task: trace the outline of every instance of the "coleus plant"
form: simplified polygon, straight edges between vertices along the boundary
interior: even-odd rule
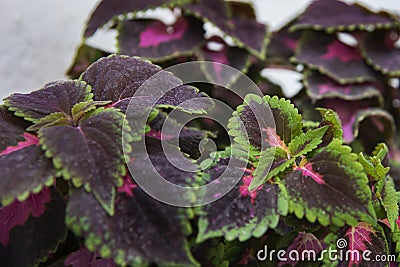
[[[0,221],[1,236],[0,259],[5,266],[28,266],[40,264],[44,266],[199,266],[253,265],[256,261],[257,250],[264,246],[302,251],[308,242],[320,252],[323,248],[336,247],[335,238],[345,238],[350,247],[362,251],[368,248],[375,255],[398,255],[400,238],[398,195],[386,164],[388,151],[386,144],[379,144],[371,154],[355,154],[343,143],[341,123],[334,111],[320,108],[321,120],[315,123],[303,122],[302,116],[290,101],[269,95],[263,97],[249,94],[233,114],[228,126],[234,143],[202,162],[196,162],[196,151],[201,139],[209,135],[206,130],[183,127],[179,143],[194,163],[207,167],[191,173],[178,169],[168,161],[161,144],[163,138],[160,126],[170,110],[187,100],[197,97],[210,99],[196,87],[181,85],[173,90],[174,98],[167,95],[157,101],[146,128],[138,131],[145,131],[147,155],[133,153],[134,158],[128,160],[122,150],[134,152],[139,139],[133,135],[124,137],[128,142],[121,143],[125,118],[124,100],[136,98],[135,93],[148,78],[162,69],[140,58],[114,55],[96,61],[76,80],[54,82],[28,94],[14,94],[4,99],[0,114],[1,140],[0,169],[2,173],[0,187],[1,196]],[[246,168],[238,184],[226,195],[212,203],[194,208],[181,208],[165,204],[151,197],[135,183],[134,177],[142,174],[127,172],[126,159],[141,167],[142,157],[149,157],[153,165],[168,181],[180,185],[204,184],[216,179],[227,169],[230,161],[245,161]],[[276,127],[271,124],[260,127],[255,114],[267,106],[271,108]],[[212,108],[212,101],[202,101],[200,106],[191,105],[188,109],[180,108],[181,112],[205,112]],[[332,266],[332,262],[325,258],[313,264]],[[250,146],[250,157],[246,160],[240,151]],[[171,73],[166,73],[163,82],[178,79]],[[271,262],[258,262],[272,266],[278,264],[274,258]],[[243,169],[229,169],[231,176]],[[348,267],[356,262],[342,262]],[[292,265],[297,262],[281,262]]]
[[[99,31],[116,31],[116,48],[108,48],[119,54],[123,55],[144,57],[165,68],[187,61],[210,61],[228,65],[249,75],[264,93],[273,94],[283,96],[281,89],[259,74],[264,66],[263,61],[266,56],[266,49],[269,39],[268,26],[257,21],[253,6],[249,3],[238,1],[206,0],[198,1],[188,0],[146,1],[142,3],[135,3],[131,1],[122,1],[118,2],[106,0],[100,2],[87,21],[82,40],[72,64],[67,73],[72,78],[78,78],[83,71],[92,63],[109,52],[95,47],[91,42],[91,38]],[[242,100],[215,85],[203,85],[203,91],[207,91],[210,96],[220,99],[236,107]],[[222,73],[219,65],[215,64],[211,69],[203,68],[201,73],[197,74],[204,80],[208,80],[214,84],[226,80],[226,74]],[[165,12],[160,16],[153,16],[154,10]],[[239,77],[229,77],[231,83],[235,82]],[[173,18],[167,21],[161,20],[164,16]]]
[[[101,1],[88,20],[80,48],[69,72],[71,77],[76,78],[90,63],[107,53],[87,45],[91,37],[102,25],[104,30],[113,30],[117,32],[117,53],[129,55],[138,55],[149,59],[165,67],[192,60],[208,60],[229,65],[246,73],[260,88],[266,94],[284,96],[281,88],[270,82],[259,73],[264,68],[288,68],[292,70],[302,70],[303,78],[303,89],[293,100],[301,111],[307,121],[319,118],[314,108],[321,107],[333,109],[337,111],[342,121],[345,141],[358,151],[372,151],[376,143],[385,141],[391,148],[390,159],[393,173],[399,170],[398,136],[395,125],[399,123],[399,108],[398,79],[400,71],[397,46],[399,22],[397,14],[386,12],[374,12],[358,4],[350,4],[335,0],[316,0],[300,15],[279,30],[270,34],[266,30],[267,26],[257,22],[252,4],[232,1],[148,1],[144,4],[126,2],[122,2],[117,5],[110,1]],[[214,85],[202,85],[203,91],[236,107],[241,100]],[[176,21],[172,23],[165,23],[151,15],[144,16],[145,12],[153,10],[162,6]],[[203,75],[212,82],[218,82],[218,70],[203,69]],[[221,34],[207,31],[209,23],[218,29]],[[319,16],[326,11],[330,16]],[[333,13],[328,10],[340,10]]]
[[[336,110],[342,122],[345,142],[349,144],[358,151],[366,151],[370,153],[374,148],[377,142],[386,142],[390,148],[389,158],[391,167],[391,171],[398,187],[399,145],[399,133],[396,126],[399,122],[399,95],[398,91],[400,70],[398,40],[399,36],[399,20],[396,14],[384,11],[374,12],[358,4],[348,4],[341,1],[319,0],[314,2],[300,15],[272,35],[269,50],[269,66],[278,65],[285,68],[294,69],[302,69],[303,79],[303,88],[293,100],[308,121],[319,115],[313,111],[315,107],[323,107]],[[328,12],[328,10],[337,10],[337,12]],[[323,13],[327,16],[319,16]]]
[[[29,94],[15,94],[6,98],[0,109],[0,166],[2,182],[0,186],[0,262],[6,266],[199,266],[302,266],[387,266],[388,262],[369,262],[351,259],[333,263],[326,255],[319,261],[259,261],[256,253],[266,245],[271,249],[301,252],[311,248],[321,257],[323,249],[371,251],[370,259],[380,255],[395,255],[399,262],[400,242],[399,194],[396,190],[394,161],[398,155],[394,131],[397,111],[389,105],[396,90],[389,90],[393,76],[397,80],[394,40],[380,43],[376,36],[392,36],[398,26],[397,18],[390,14],[376,14],[357,5],[349,5],[336,1],[320,0],[313,3],[306,12],[272,35],[269,50],[265,50],[268,40],[267,28],[256,21],[250,5],[236,2],[212,1],[110,1],[101,1],[88,23],[83,42],[69,74],[76,80],[53,82]],[[157,101],[145,128],[130,129],[130,135],[122,136],[126,129],[125,111],[138,89],[148,78],[161,71],[160,67],[140,58],[113,55],[89,46],[85,41],[102,25],[118,29],[119,53],[145,57],[164,67],[192,59],[209,60],[231,65],[247,73],[261,88],[266,96],[247,95],[233,114],[228,127],[234,142],[203,162],[198,162],[200,141],[209,136],[221,142],[221,135],[213,136],[207,129],[183,127],[175,150],[182,150],[198,169],[197,173],[188,173],[174,167],[163,153],[161,127],[170,110],[191,99],[201,97],[205,99],[200,106],[178,107],[182,112],[201,113],[213,108],[205,92],[216,97],[213,87],[181,85]],[[126,163],[132,161],[140,168],[143,157],[149,157],[154,166],[168,181],[182,186],[208,183],[217,179],[228,167],[230,161],[244,161],[246,168],[240,180],[228,194],[215,202],[196,208],[179,208],[162,203],[150,197],[135,182],[134,178],[142,173],[128,173]],[[294,67],[288,63],[303,64],[305,89],[292,101],[300,108],[300,113],[290,101],[273,95],[281,95],[259,72],[266,66]],[[157,20],[139,18],[138,13],[159,7],[172,7],[177,22],[167,26]],[[204,37],[203,25],[209,21],[232,39],[233,45],[220,36]],[[260,126],[254,113],[264,111],[266,106],[270,107],[276,125]],[[134,154],[134,158],[127,158],[122,151],[134,151],[144,130],[148,155]],[[343,44],[337,36],[338,32],[352,32],[360,44],[355,49]],[[320,18],[315,11],[334,8],[341,11],[331,17]],[[169,73],[164,77],[166,85],[176,82],[177,77]],[[219,78],[204,70],[203,75],[213,82]],[[250,148],[250,158],[243,158],[241,151]],[[338,248],[337,240],[346,240],[347,246]],[[211,49],[210,42],[218,43],[222,49]],[[353,107],[363,107],[354,118]],[[244,170],[229,170],[232,176]],[[392,50],[381,49],[389,45]],[[223,94],[221,99],[231,100]],[[356,155],[346,143],[352,145]]]
[[[78,52],[74,63],[69,74],[79,76],[80,72],[77,67],[86,63],[86,67],[101,54],[86,44],[90,37],[103,26],[109,29],[117,29],[118,53],[131,56],[139,55],[166,66],[167,62],[172,59],[176,62],[182,61],[182,57],[193,57],[203,60],[211,60],[226,64],[230,64],[239,69],[248,69],[251,55],[259,59],[265,58],[265,51],[267,43],[267,26],[256,21],[254,9],[250,4],[234,1],[194,1],[188,0],[148,1],[141,3],[135,3],[131,1],[120,2],[116,4],[112,1],[106,0],[100,2],[91,15],[86,25],[82,45],[83,49]],[[166,23],[158,19],[143,18],[143,13],[162,7],[170,13],[168,14],[174,18],[172,23]],[[211,24],[217,27],[233,44],[229,46],[224,38],[217,38],[216,32],[207,39],[204,28],[205,24]],[[219,44],[215,49],[209,46],[210,42],[215,42]]]

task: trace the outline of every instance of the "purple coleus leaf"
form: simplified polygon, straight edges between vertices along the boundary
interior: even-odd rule
[[[82,75],[81,79],[85,81],[93,87],[94,100],[99,100],[112,101],[112,106],[120,109],[125,112],[132,98],[136,98],[134,104],[140,105],[139,111],[145,108],[153,108],[158,106],[167,107],[174,107],[182,104],[179,109],[189,112],[203,112],[213,106],[212,101],[203,94],[199,92],[197,88],[190,86],[183,85],[181,80],[169,72],[161,72],[161,68],[137,57],[130,58],[130,57],[113,55],[109,57],[101,59],[89,67]],[[196,105],[191,101],[189,105],[183,102],[194,98],[201,98],[203,101],[196,101]],[[136,92],[144,84],[145,84],[139,93]],[[158,74],[149,81],[148,81],[154,74]]]
[[[223,67],[221,64],[228,65],[242,72],[246,72],[250,64],[250,55],[244,50],[240,48],[236,47],[231,47],[221,38],[217,36],[213,36],[207,40],[207,42],[199,52],[199,59],[207,61],[215,62],[217,64],[214,64],[210,67],[202,68],[206,76],[210,81],[214,83],[227,85],[232,83],[237,80],[238,76],[232,77],[232,72]],[[219,45],[218,50],[214,50],[210,48],[210,45]]]
[[[67,224],[76,235],[85,237],[85,246],[91,251],[99,251],[101,257],[113,259],[117,265],[127,266],[139,263],[143,265],[153,263],[169,266],[173,265],[186,266],[195,266],[193,259],[190,254],[183,229],[188,229],[189,226],[185,220],[184,212],[178,208],[160,202],[148,195],[138,187],[133,189],[133,197],[129,196],[125,193],[118,193],[116,200],[115,216],[111,217],[104,211],[93,196],[80,189],[71,191],[70,200],[67,207]]]
[[[204,157],[203,152],[201,150],[200,152],[200,147],[201,141],[208,137],[210,133],[195,128],[185,127],[181,130],[179,137],[179,146],[182,152],[187,154],[192,158],[197,159],[201,156]]]
[[[292,29],[307,29],[333,31],[349,31],[362,30],[360,31],[372,30],[378,28],[392,28],[397,25],[394,19],[389,16],[388,14],[383,12],[379,13],[375,13],[357,4],[350,5],[342,1],[334,0],[319,0],[312,3],[299,18],[297,22],[293,25]],[[333,9],[336,12],[332,12]]]
[[[201,141],[211,135],[209,132],[194,128],[181,125],[177,122],[171,123],[163,129],[164,124],[168,118],[166,113],[159,112],[155,118],[148,123],[151,129],[146,135],[146,136],[158,139],[168,143],[178,145],[182,152],[188,154],[192,158],[197,159],[202,155],[198,149]],[[170,132],[179,132],[179,136],[175,136]]]
[[[372,33],[368,33],[361,41],[360,47],[363,54],[369,64],[370,64],[376,69],[381,72],[385,75],[394,76],[400,76],[400,50],[395,44],[399,38],[399,33],[396,31],[388,31],[382,30]]]
[[[10,236],[10,232],[15,226],[19,225],[23,225],[31,214],[34,217],[40,217],[45,211],[45,204],[50,201],[50,189],[46,188],[36,194],[30,194],[27,199],[21,202],[16,200],[9,205],[0,208],[0,242],[4,245],[8,245]]]
[[[154,61],[163,61],[167,59],[174,58],[183,55],[192,55],[194,51],[200,47],[204,41],[204,37],[203,22],[193,17],[179,17],[173,25],[165,25],[162,21],[147,19],[131,20],[120,22],[118,39],[119,47],[119,54],[144,57]]]
[[[190,3],[183,6],[183,10],[189,13],[191,13],[200,18],[204,20],[206,19],[216,25],[223,25],[228,20],[230,11],[229,6],[226,2],[220,1],[204,0],[206,1],[196,2]]]
[[[377,143],[389,141],[393,139],[395,128],[395,123],[394,119],[390,113],[383,109],[374,107],[374,106],[378,106],[378,99],[374,98],[368,98],[356,101],[349,101],[338,99],[324,99],[320,104],[325,107],[335,110],[338,114],[343,126],[342,128],[343,132],[343,138],[348,144],[356,139],[362,143],[366,151],[372,151]]]
[[[196,181],[196,173],[190,172],[185,171],[180,169],[174,165],[170,162],[179,152],[179,147],[177,147],[163,143],[158,139],[154,138],[146,137],[145,141],[146,143],[146,149],[147,155],[144,155],[141,151],[137,150],[138,151],[133,150],[130,156],[132,156],[131,161],[127,164],[134,166],[137,171],[134,176],[149,175],[147,172],[151,172],[156,171],[161,174],[162,174],[163,178],[175,184],[182,186],[189,185],[193,185]],[[149,158],[153,166],[146,167],[143,159]],[[196,165],[193,162],[189,163],[192,167],[186,166],[189,169],[197,169]],[[169,153],[171,154],[166,155],[164,149],[169,148]],[[132,143],[132,146],[135,147],[135,143]]]
[[[233,18],[228,20],[228,23],[220,28],[220,29],[228,35],[232,37],[233,41],[237,43],[239,47],[242,47],[255,56],[260,59],[265,59],[266,55],[266,48],[268,40],[267,26],[253,19],[241,18]]]
[[[25,130],[30,124],[26,121],[20,118],[15,116],[12,112],[8,111],[6,107],[0,105],[0,151],[2,151],[9,146],[15,146],[21,141],[26,140],[23,136]]]
[[[298,111],[289,101],[282,98],[266,96],[262,98],[255,95],[250,94],[245,97],[244,104],[238,107],[230,121],[228,126],[230,129],[230,135],[234,136],[237,143],[244,144],[251,143],[249,144],[259,151],[268,147],[279,147],[285,149],[292,139],[302,132],[302,119]],[[268,113],[269,108],[271,111],[271,117]],[[243,128],[241,125],[243,122]]]
[[[323,148],[310,159],[303,158],[301,162],[293,167],[293,171],[288,173],[283,176],[282,181],[286,188],[289,196],[289,209],[299,218],[305,217],[311,222],[317,221],[323,225],[335,224],[341,226],[345,224],[355,225],[359,221],[364,221],[372,224],[376,224],[376,216],[372,205],[371,196],[371,192],[368,185],[368,179],[363,170],[362,165],[357,162],[358,156],[352,153],[350,148],[342,145],[340,140],[335,139],[327,146]]]
[[[0,236],[2,240],[0,243],[0,261],[3,266],[14,266],[18,267],[31,266],[37,266],[41,262],[46,261],[49,254],[55,252],[58,246],[66,237],[67,232],[65,224],[65,203],[63,198],[54,187],[50,189],[45,189],[40,193],[36,195],[32,195],[27,201],[14,204],[10,206],[0,208],[0,224],[1,232]],[[4,233],[2,229],[7,228],[13,224],[15,224]],[[4,239],[7,239],[7,244],[3,244]]]
[[[256,13],[254,8],[253,3],[249,2],[231,1],[227,1],[226,3],[228,4],[228,8],[232,14],[233,17],[240,17],[245,18],[256,19]]]
[[[328,34],[324,32],[310,31],[303,32],[303,34],[294,58],[295,62],[304,64],[308,67],[319,71],[341,84],[355,82],[373,82],[377,80],[376,75],[372,67],[365,63],[358,49],[343,43],[337,38],[335,34]]]
[[[214,202],[203,207],[199,219],[199,232],[197,238],[198,242],[214,237],[224,236],[228,240],[232,240],[237,238],[241,241],[245,241],[253,236],[260,237],[265,233],[268,228],[273,228],[277,226],[280,215],[286,215],[287,211],[287,199],[284,193],[278,185],[266,183],[253,191],[249,191],[248,188],[251,182],[252,178],[250,170],[246,170],[239,183],[226,195]],[[209,180],[214,180],[220,177],[223,172],[228,171],[230,176],[242,173],[240,170],[230,169],[229,164],[230,158],[219,159],[215,165],[205,171],[205,175],[209,176]],[[213,192],[215,195],[219,192]]]
[[[310,255],[308,260],[306,257],[304,261],[315,261],[318,257],[319,253],[324,249],[324,244],[316,237],[311,233],[299,232],[297,236],[286,250],[286,255],[306,255]],[[289,256],[286,261],[279,262],[279,266],[283,266],[287,264],[294,266],[299,262],[299,259],[295,259],[294,256],[292,260]],[[308,253],[310,250],[314,252],[310,254],[304,254],[303,251]],[[296,251],[298,253],[294,254],[292,251]]]
[[[170,42],[170,41],[183,39],[183,35],[188,31],[188,23],[187,19],[183,18],[179,18],[174,24],[170,26],[168,31],[167,26],[160,21],[151,23],[145,27],[144,31],[140,33],[140,39],[139,46],[144,48],[149,47],[156,47],[163,43]]]
[[[46,151],[46,155],[51,156],[55,167],[61,170],[64,179],[68,180],[72,179],[72,184],[77,187],[83,186],[92,192],[96,198],[107,211],[109,214],[113,214],[115,191],[115,187],[121,182],[120,179],[125,172],[122,142],[122,131],[124,118],[123,114],[112,108],[107,109],[99,108],[89,113],[75,126],[55,126],[40,129],[39,134],[40,142]]]
[[[377,108],[371,108],[355,113],[355,119],[353,128],[354,130],[354,136],[361,142],[364,147],[365,151],[371,152],[379,142],[386,142],[391,143],[393,140],[395,134],[396,126],[394,119],[390,113],[383,109]]]
[[[15,146],[10,146],[0,152],[0,170],[1,174],[0,181],[0,195],[2,205],[6,205],[17,199],[21,201],[25,200],[31,192],[37,193],[45,186],[50,186],[54,184],[54,180],[56,173],[51,160],[46,157],[44,152],[39,145],[39,140],[36,136],[26,133],[23,136],[26,141],[21,141]]]
[[[145,151],[138,145],[132,143],[133,148],[132,153],[129,153],[130,162],[127,163],[130,171],[134,174],[134,179],[140,179],[141,182],[148,181],[154,177],[160,176],[160,179],[164,179],[169,182],[180,187],[198,185],[197,176],[198,166],[193,160],[183,155],[179,148],[179,147],[166,143],[162,143],[159,139],[148,137],[144,139],[145,145]],[[170,189],[169,198],[172,201],[178,201],[182,198],[180,188],[177,188],[175,192],[174,189]],[[163,194],[164,190],[161,186],[157,187],[152,186],[151,190],[152,194]],[[182,169],[183,165],[176,165],[181,164],[184,160],[184,169]],[[190,201],[189,196],[186,201]],[[169,154],[165,154],[167,150]]]
[[[311,99],[315,101],[326,98],[338,98],[346,100],[359,100],[364,98],[377,97],[381,97],[381,90],[380,85],[376,83],[366,82],[362,83],[346,84],[342,85],[326,76],[323,75],[317,71],[313,70],[309,70],[304,73],[304,82],[307,92]]]
[[[74,79],[78,79],[83,72],[93,63],[99,59],[110,55],[110,53],[104,51],[97,48],[91,46],[87,44],[83,43],[78,49],[75,55],[73,62],[69,68],[66,72],[66,74],[69,78]]]
[[[91,100],[94,95],[90,93],[92,89],[84,82],[74,80],[76,81],[61,81],[50,83],[38,90],[28,94],[22,94],[16,93],[4,99],[5,105],[18,116],[24,117],[26,120],[35,122],[53,113],[61,113],[66,115],[64,116],[72,117],[72,109],[75,104]]]
[[[400,92],[399,88],[400,84],[400,79],[394,80],[399,82],[399,86],[395,87],[391,86],[388,87],[385,93],[385,98],[388,102],[387,103],[388,107],[387,108],[388,110],[392,115],[395,119],[396,123],[399,124],[400,122],[400,107],[398,104],[399,102],[395,99],[400,99]]]
[[[109,21],[113,18],[119,15],[126,14],[132,12],[144,11],[149,9],[156,8],[162,6],[174,6],[183,4],[190,1],[186,0],[152,0],[143,2],[124,0],[115,1],[111,0],[102,0],[98,5],[91,15],[90,19],[87,23],[84,35],[88,37],[94,34],[97,29]]]
[[[87,248],[81,247],[80,249],[68,255],[68,256],[64,261],[64,265],[66,266],[79,267],[116,267],[116,265],[113,260],[101,258],[98,252],[91,252],[86,249]]]
[[[26,141],[21,141],[15,146],[10,146],[6,147],[3,151],[0,152],[0,156],[7,155],[22,149],[26,147],[33,146],[38,146],[39,144],[39,140],[36,136],[29,133],[23,133],[22,137],[23,136],[25,140]]]
[[[269,105],[271,109],[276,128],[275,130],[267,127],[261,130],[267,133],[268,143],[273,147],[280,147],[285,148],[285,145],[288,145],[292,139],[302,133],[302,118],[298,111],[291,102],[283,98],[264,96]]]
[[[316,105],[317,107],[321,106],[311,102],[310,98],[307,94],[306,90],[300,90],[300,91],[297,95],[292,98],[292,101],[298,109],[300,113],[301,113],[304,120],[309,121],[317,121],[321,118],[317,110],[316,109]]]
[[[244,48],[250,53],[261,59],[265,59],[265,53],[267,42],[267,29],[265,25],[258,22],[255,19],[242,16],[232,17],[230,16],[231,12],[229,4],[223,1],[203,0],[183,6],[183,10],[201,19],[205,22],[210,22],[221,30],[221,31],[230,36],[237,45]]]
[[[289,22],[277,31],[273,32],[270,38],[270,41],[267,48],[267,60],[272,64],[285,65],[283,66],[289,65],[289,60],[294,54],[299,42],[301,36],[303,31],[298,31],[292,32],[288,29],[297,21],[294,19]]]

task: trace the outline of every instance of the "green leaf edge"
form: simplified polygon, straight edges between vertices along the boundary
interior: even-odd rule
[[[380,90],[372,86],[366,88],[362,94],[354,95],[350,95],[336,91],[331,91],[327,93],[323,94],[316,93],[312,91],[309,83],[307,79],[311,72],[310,70],[306,70],[303,74],[303,82],[304,86],[306,89],[306,94],[315,102],[319,100],[326,99],[337,98],[349,101],[361,100],[367,98],[375,98],[382,99],[382,95]],[[341,84],[339,85],[343,85],[345,84]],[[344,82],[347,84],[349,83]]]
[[[340,77],[328,70],[324,67],[313,63],[305,62],[297,58],[301,50],[307,36],[313,33],[312,31],[308,31],[303,34],[302,35],[299,42],[294,54],[289,60],[292,64],[303,64],[309,69],[317,71],[322,74],[327,76],[328,77],[341,85],[344,85],[352,83],[374,82],[375,82],[375,78],[367,77],[362,77],[342,78]]]
[[[67,212],[66,217],[66,225],[75,235],[83,237],[85,231],[86,235],[84,244],[87,249],[92,252],[98,251],[101,257],[106,258],[111,258],[111,250],[108,245],[101,243],[105,240],[109,239],[109,234],[107,231],[103,236],[99,236],[94,233],[90,231],[90,226],[87,221],[87,217],[82,217],[78,218],[73,216],[69,216]],[[119,266],[136,266],[141,267],[145,265],[145,262],[140,258],[135,258],[134,262],[129,264],[124,260],[125,252],[121,249],[117,249],[117,256],[111,259]],[[192,254],[190,249],[189,242],[186,240],[183,248],[186,252],[189,260],[192,261],[192,265],[184,265],[175,263],[157,264],[163,266],[185,266],[189,267],[194,266],[200,266]],[[190,228],[190,224],[187,220],[188,216],[186,209],[181,209],[179,212],[181,220],[182,229],[186,229]],[[84,194],[89,192],[81,190],[80,192]],[[182,234],[185,234],[184,230]],[[189,235],[189,232],[185,233]]]
[[[261,221],[257,222],[257,218],[253,218],[250,222],[246,223],[246,226],[238,228],[234,228],[230,230],[226,229],[229,225],[225,226],[219,230],[213,231],[207,231],[208,225],[208,220],[200,215],[198,222],[198,233],[196,239],[196,243],[201,243],[208,239],[215,237],[225,237],[226,240],[231,241],[237,239],[241,242],[245,241],[253,237],[259,238],[269,229],[273,229],[277,227],[279,220],[280,216],[286,216],[288,212],[288,198],[286,189],[280,184],[277,184],[280,191],[278,194],[277,209],[278,213],[276,214],[268,215],[261,219]]]
[[[364,196],[368,198],[367,211],[368,209],[369,214],[353,210],[354,214],[340,213],[335,212],[332,216],[324,211],[319,210],[315,208],[309,209],[306,208],[307,204],[303,200],[297,201],[289,197],[289,213],[294,213],[300,220],[305,216],[308,221],[312,223],[318,221],[321,225],[326,226],[333,224],[341,227],[347,224],[354,227],[360,220],[363,222],[369,223],[374,226],[377,224],[377,220],[374,208],[372,204],[372,195],[368,183],[368,179],[364,172],[361,164],[357,161],[358,157],[357,155],[351,152],[351,148],[342,144],[341,140],[335,139],[325,148],[332,152],[336,149],[335,153],[340,155],[340,164],[342,164],[346,172],[352,174],[357,174],[359,178],[356,183],[360,186],[360,191]],[[355,218],[356,215],[361,218]],[[348,165],[351,161],[352,165]]]
[[[116,189],[117,188],[113,187],[111,193],[112,194],[111,203],[105,203],[96,192],[92,192],[89,183],[82,184],[84,177],[71,177],[70,172],[62,167],[61,159],[55,156],[48,150],[43,136],[40,130],[38,134],[40,144],[42,148],[45,152],[46,157],[50,158],[53,162],[53,166],[58,170],[63,179],[67,181],[71,180],[72,186],[80,188],[78,187],[84,186],[85,190],[93,193],[96,199],[110,216],[113,216],[115,211],[114,208],[115,204],[114,203],[116,195]],[[120,116],[121,116],[122,121],[120,126],[128,128],[129,127],[125,122],[124,124],[125,119],[124,115],[118,109],[114,108],[98,108],[86,114],[82,119],[84,120],[102,112],[114,112]],[[126,174],[126,170],[125,163],[127,159],[124,152],[121,159],[124,163],[120,167],[119,173],[115,174],[113,178],[115,179],[118,185],[122,184],[122,177]],[[124,142],[124,151],[131,151],[131,147],[128,142]],[[130,137],[127,133],[128,141]]]
[[[21,117],[28,121],[35,123],[37,123],[42,119],[46,118],[46,117],[51,115],[55,113],[53,113],[48,115],[40,119],[36,119],[31,117],[18,108],[12,105],[7,97],[3,100],[4,102],[4,106],[6,106],[7,107],[9,111],[14,112],[15,116]],[[82,80],[80,80],[74,79],[76,80],[58,81],[56,82],[74,82],[76,87],[81,85],[85,87],[85,90],[86,96],[83,102],[93,100],[92,86]],[[33,92],[40,90],[45,89],[47,85],[45,85],[39,89],[34,91]],[[32,92],[28,93],[28,94],[32,93]]]
[[[261,51],[259,51],[255,50],[250,47],[247,46],[241,41],[237,38],[230,35],[223,31],[212,21],[205,17],[204,17],[197,13],[192,11],[184,6],[182,8],[184,12],[185,13],[193,16],[197,18],[202,20],[205,23],[209,23],[220,30],[223,34],[225,38],[229,37],[238,47],[244,49],[257,58],[261,60],[265,60],[266,57],[267,47],[270,42],[270,38],[271,34],[267,25],[265,25],[266,34],[264,39],[263,44]]]

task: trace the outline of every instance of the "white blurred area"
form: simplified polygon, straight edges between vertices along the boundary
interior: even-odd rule
[[[28,92],[38,89],[48,82],[65,78],[64,74],[71,62],[76,48],[79,44],[84,24],[90,12],[97,4],[98,0],[0,0],[0,100],[13,92]],[[311,0],[283,0],[279,1],[267,0],[253,0],[259,21],[269,24],[271,29],[277,29],[305,8]],[[385,9],[400,13],[400,7],[399,0],[365,0],[360,2],[376,10]],[[272,78],[274,82],[280,83],[286,88],[296,88],[295,84],[299,78],[298,76],[275,73]],[[108,35],[97,34],[92,41],[102,47],[112,47],[113,39]]]

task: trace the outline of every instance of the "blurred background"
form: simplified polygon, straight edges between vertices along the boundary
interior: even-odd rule
[[[99,1],[93,0],[11,0],[0,0],[0,99],[14,92],[28,92],[38,89],[47,83],[55,80],[66,79],[64,74],[71,63],[76,49],[80,41],[84,24],[90,13],[95,7]],[[311,0],[282,0],[278,1],[268,0],[253,0],[259,21],[268,24],[272,30],[276,30],[286,22],[304,10]],[[400,0],[364,0],[359,2],[374,10],[390,10],[400,14]],[[114,48],[113,37],[100,31],[92,39],[90,44],[112,52]],[[283,77],[286,82],[291,79],[281,74],[277,74],[274,81],[278,83],[279,77]],[[350,3],[355,1],[345,1]]]

